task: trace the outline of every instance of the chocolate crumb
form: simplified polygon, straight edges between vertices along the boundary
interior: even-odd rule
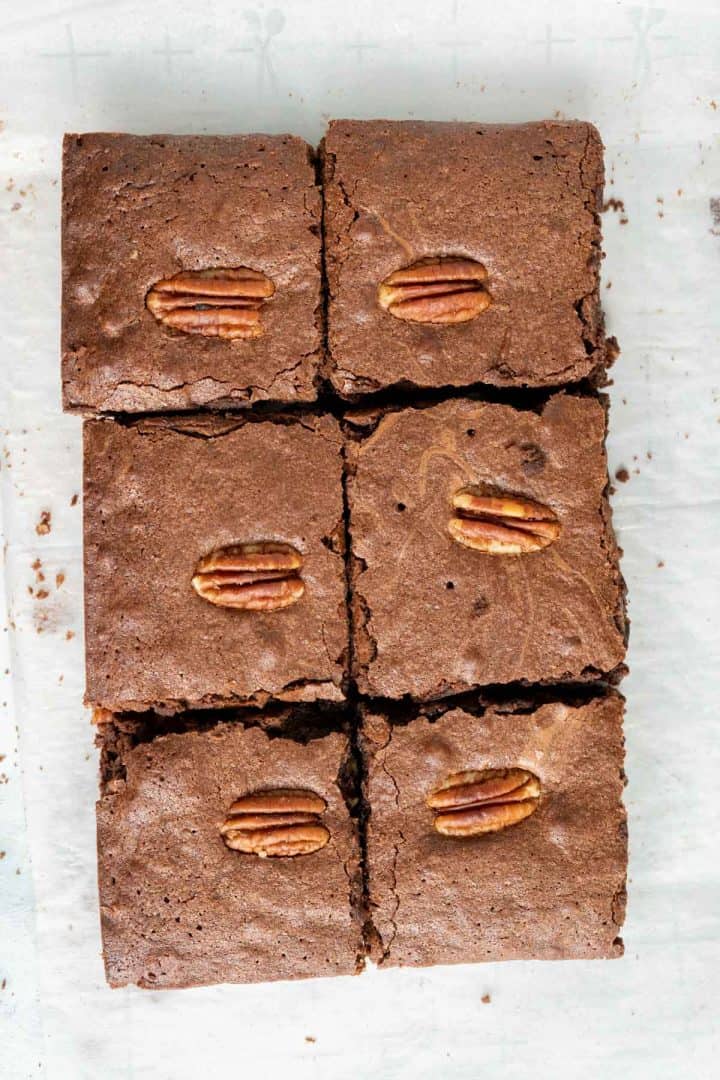
[[[528,476],[534,475],[543,471],[546,463],[546,456],[543,450],[535,444],[531,443],[522,443],[519,448],[523,455],[521,467],[524,473]]]
[[[481,1001],[483,1004],[487,1004],[491,1003],[491,995],[488,993],[482,994]]]
[[[74,631],[70,630],[67,630],[65,636],[68,641],[73,639],[75,635]]]
[[[50,533],[51,529],[51,511],[45,510],[41,512],[40,519],[35,528],[38,535],[46,535]]]
[[[76,492],[72,497],[70,501],[70,506],[73,507],[77,505],[79,496]]]
[[[65,574],[62,572],[58,572],[56,575],[56,587],[59,588],[64,584],[65,580]]]
[[[664,568],[665,564],[664,560],[659,560],[656,565],[657,565],[657,568]]]
[[[615,477],[618,481],[622,483],[626,483],[630,478],[630,474],[627,468],[623,466],[617,469],[615,473]]]
[[[308,1035],[305,1036],[305,1041],[308,1043],[316,1043],[316,1037]]]

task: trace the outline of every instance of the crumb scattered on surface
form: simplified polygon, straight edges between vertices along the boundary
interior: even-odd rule
[[[491,1003],[491,995],[488,993],[482,994],[481,1001],[483,1004],[487,1004]]]
[[[612,281],[608,281],[605,286],[606,289],[610,289],[612,286]]]
[[[38,535],[48,535],[51,531],[51,512],[47,510],[42,510],[40,518],[35,528]]]
[[[73,639],[75,635],[75,632],[71,630],[67,630],[65,636],[68,641]]]
[[[35,595],[37,600],[44,600],[48,598],[49,594],[48,590],[44,588],[39,589]]]
[[[659,560],[656,565],[657,565],[657,568],[664,568],[665,564],[664,560]]]
[[[316,1043],[316,1037],[310,1035],[306,1035],[304,1040],[308,1043]]]
[[[64,584],[65,580],[65,574],[62,572],[58,572],[56,575],[56,587],[59,588]]]
[[[713,224],[713,228],[710,230],[713,235],[720,235],[720,197],[712,197],[709,201],[710,212]]]
[[[630,476],[628,469],[623,466],[616,470],[615,474],[615,478],[621,483],[625,483],[629,480]]]
[[[602,211],[612,210],[614,212],[620,212],[625,214],[625,205],[622,199],[612,197],[612,198],[606,200],[603,204]]]
[[[70,506],[73,507],[77,505],[79,496],[76,492],[72,497],[70,501]]]

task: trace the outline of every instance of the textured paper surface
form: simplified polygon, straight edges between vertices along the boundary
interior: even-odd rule
[[[716,1067],[719,978],[718,745],[718,443],[720,412],[718,261],[720,256],[719,21],[715,3],[505,3],[495,6],[460,0],[343,5],[320,0],[186,3],[5,1],[0,42],[0,372],[4,399],[1,504],[6,543],[0,739],[0,1067],[3,1077],[183,1080],[200,1076],[324,1078],[605,1078],[616,1071],[630,1078],[713,1075]],[[631,867],[625,959],[617,962],[502,965],[372,973],[358,979],[161,993],[107,990],[101,967],[95,872],[96,757],[88,715],[82,710],[81,541],[80,422],[59,412],[59,156],[62,131],[103,129],[148,132],[294,131],[316,141],[328,115],[523,120],[557,114],[597,122],[607,146],[608,191],[603,294],[610,326],[623,345],[612,391],[610,469],[628,469],[613,501],[630,593],[632,675],[626,682]],[[51,532],[36,531],[43,511],[51,513]]]

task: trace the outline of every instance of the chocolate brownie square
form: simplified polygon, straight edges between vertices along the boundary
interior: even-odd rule
[[[419,965],[503,960],[614,957],[623,953],[619,932],[625,916],[626,818],[622,803],[623,775],[622,697],[612,692],[581,704],[548,703],[536,708],[511,704],[490,706],[473,714],[457,707],[434,719],[418,717],[403,726],[369,710],[364,719],[362,737],[367,769],[366,796],[368,801],[367,848],[370,911],[375,930],[375,958],[380,964]]]
[[[511,125],[337,120],[331,123],[324,145],[326,252],[329,288],[329,337],[332,381],[339,393],[348,397],[393,386],[440,387],[482,383],[505,387],[554,386],[601,375],[606,356],[598,289],[603,176],[602,141],[592,124],[576,122],[546,122]]]
[[[332,733],[305,744],[236,722],[222,722],[208,729],[162,735],[150,742],[126,746],[111,723],[100,726],[104,773],[97,813],[100,904],[106,976],[112,987],[133,983],[154,989],[228,982],[248,982],[355,973],[362,953],[361,921],[355,910],[360,891],[357,831],[343,794],[348,744],[345,734]]]
[[[242,406],[265,400],[284,402],[313,400],[321,354],[321,200],[309,145],[291,135],[195,136],[140,136],[98,133],[65,136],[63,175],[63,318],[62,335],[64,406],[69,410],[99,413],[179,410],[208,405]]]
[[[336,421],[329,416],[254,422],[236,416],[203,415],[193,418],[160,417],[122,424],[107,419],[88,421],[85,426],[85,574],[87,697],[90,703],[115,710],[161,707],[167,710],[278,699],[297,701],[341,699],[347,648],[346,580],[343,555],[342,440]]]
[[[605,409],[599,400],[557,393],[538,411],[464,399],[387,413],[369,436],[349,442],[349,497],[352,556],[355,673],[362,693],[395,698],[431,699],[489,684],[583,681],[617,675],[625,653],[624,591],[606,494]]]

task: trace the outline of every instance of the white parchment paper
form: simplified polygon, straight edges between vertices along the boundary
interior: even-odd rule
[[[718,259],[720,252],[720,21],[717,3],[525,2],[330,0],[205,1],[0,0],[0,375],[3,389],[1,506],[5,545],[0,674],[0,1076],[178,1080],[201,1077],[384,1078],[649,1078],[717,1075],[720,874],[718,854],[718,581],[720,382]],[[614,500],[632,619],[627,729],[631,861],[625,959],[618,962],[514,964],[376,973],[355,979],[161,993],[106,989],[101,966],[95,871],[96,755],[82,697],[80,422],[59,408],[59,152],[63,130],[162,132],[294,131],[316,142],[329,115],[513,121],[559,115],[590,119],[599,126],[607,146],[608,197],[620,200],[605,215],[604,297],[610,327],[623,345],[612,391],[610,470],[628,469]],[[51,531],[36,528],[48,511]]]

